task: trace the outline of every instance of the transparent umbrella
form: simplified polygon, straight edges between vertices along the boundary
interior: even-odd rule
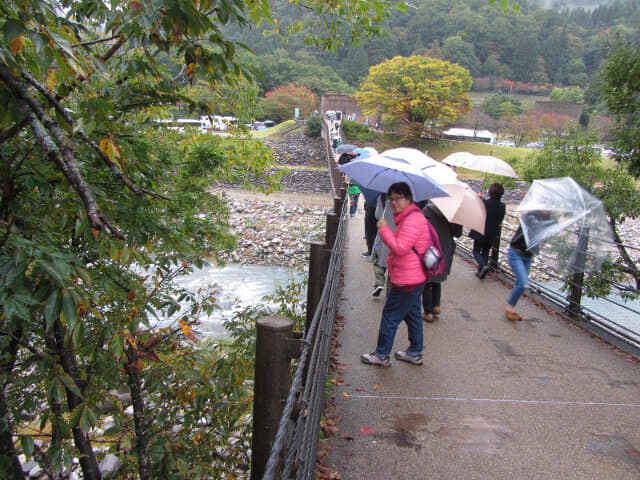
[[[597,271],[613,246],[613,235],[602,202],[582,187],[571,177],[556,178],[535,180],[518,207],[517,212],[529,250],[538,250],[544,257],[544,262],[554,267],[559,273],[573,273]]]

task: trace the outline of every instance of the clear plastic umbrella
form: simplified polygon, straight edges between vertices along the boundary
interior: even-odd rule
[[[538,250],[544,256],[543,261],[552,266],[560,273],[574,273],[595,271],[599,270],[608,253],[613,247],[613,235],[602,202],[587,191],[570,177],[535,180],[517,209],[517,212],[529,250]]]

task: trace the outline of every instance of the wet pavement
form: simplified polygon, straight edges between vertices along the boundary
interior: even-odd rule
[[[475,266],[464,258],[456,257],[451,276],[443,285],[442,312],[437,322],[424,324],[424,365],[416,366],[393,360],[390,369],[361,364],[359,356],[374,350],[384,295],[372,298],[373,272],[371,263],[359,256],[365,250],[362,209],[348,224],[344,272],[344,286],[338,310],[342,325],[335,354],[339,364],[338,385],[334,388],[331,415],[338,418],[336,434],[322,443],[329,453],[324,463],[344,480],[377,479],[640,479],[640,363],[582,330],[532,299],[523,296],[517,307],[524,318],[522,322],[509,322],[503,317],[502,306],[511,288],[491,273],[484,281],[475,277]],[[399,326],[393,351],[407,348],[406,325]]]

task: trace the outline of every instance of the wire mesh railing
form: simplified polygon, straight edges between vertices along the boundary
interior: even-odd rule
[[[328,372],[330,353],[338,300],[342,269],[348,202],[342,201],[339,213],[339,220],[329,260],[324,286],[313,315],[304,333],[302,351],[296,363],[291,385],[265,469],[261,478],[265,480],[284,479],[312,479],[314,475],[318,443],[320,436],[320,420],[324,410],[325,392]],[[332,180],[334,199],[340,198],[340,191],[344,189],[341,173],[336,169],[329,137],[325,136],[327,143],[327,160]]]
[[[630,303],[624,300],[625,295],[637,291],[636,280],[638,272],[634,267],[625,267],[621,270],[627,272],[614,280],[607,278],[598,271],[581,274],[564,275],[553,268],[554,257],[542,251],[534,257],[529,280],[532,291],[563,309],[569,316],[577,318],[622,342],[636,351],[640,351],[640,307],[637,302]],[[515,277],[507,259],[507,249],[518,224],[518,218],[508,213],[503,223],[501,237],[490,254],[492,267],[501,272],[512,281]],[[640,252],[640,248],[603,239],[596,240],[610,244],[610,258],[619,257],[618,250],[623,247],[637,257]],[[463,238],[457,245],[468,255],[472,256],[471,240]],[[611,293],[603,295],[592,286],[595,280],[608,285]],[[588,235],[587,247],[578,251],[588,259],[590,255],[588,245],[592,239]],[[579,236],[579,231],[568,232]],[[606,261],[602,268],[607,268]]]

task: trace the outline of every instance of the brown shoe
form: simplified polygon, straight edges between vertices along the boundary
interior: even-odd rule
[[[433,323],[435,319],[434,315],[431,313],[423,313],[422,316],[423,320],[429,323]]]
[[[516,312],[514,311],[505,310],[505,315],[508,320],[513,321],[520,321],[522,320],[522,316]]]

